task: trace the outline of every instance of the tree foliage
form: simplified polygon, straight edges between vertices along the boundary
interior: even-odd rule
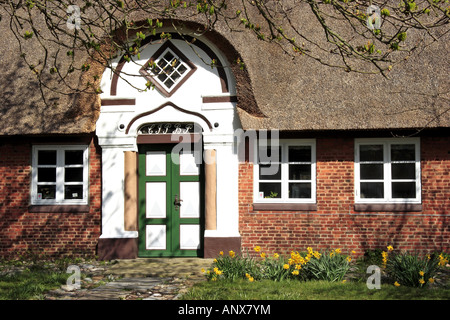
[[[73,72],[88,72],[91,66],[89,61],[94,61],[106,67],[111,67],[111,60],[119,55],[129,62],[138,60],[147,36],[161,34],[162,38],[171,36],[161,31],[163,27],[170,27],[182,33],[180,21],[193,21],[202,27],[195,31],[199,34],[220,28],[232,32],[252,32],[257,39],[279,46],[283,52],[295,57],[302,56],[313,59],[327,66],[341,68],[349,72],[378,73],[386,76],[396,63],[408,58],[414,52],[422,49],[447,34],[450,11],[448,0],[243,0],[230,1],[222,0],[171,1],[149,0],[104,0],[96,1],[10,0],[0,2],[0,12],[2,20],[7,20],[19,44],[20,54],[41,85],[46,86],[49,78],[57,79],[59,85],[51,89],[59,90],[62,84],[74,90],[80,90],[79,86],[68,83],[67,78]],[[98,93],[95,76],[82,89]],[[39,50],[31,54],[26,50],[28,41],[38,42]],[[76,56],[85,54],[91,58],[80,63]]]

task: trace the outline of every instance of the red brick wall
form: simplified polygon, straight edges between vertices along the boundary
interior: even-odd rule
[[[293,250],[305,250],[309,245],[315,249],[341,248],[344,252],[354,250],[361,256],[368,249],[384,248],[388,245],[393,245],[396,249],[403,250],[427,252],[440,251],[450,252],[450,138],[422,137],[421,142],[422,206],[422,212],[354,212],[354,138],[320,138],[316,140],[317,180],[317,210],[308,212],[270,211],[254,211],[252,206],[253,192],[253,163],[241,163],[239,173],[239,202],[240,220],[239,224],[243,250],[252,252],[253,247],[258,245],[267,252],[288,254]]]
[[[51,256],[95,256],[97,241],[100,234],[101,220],[101,152],[97,150],[95,145],[91,140],[89,157],[90,167],[90,195],[89,212],[81,213],[63,213],[59,212],[49,213],[35,213],[29,212],[30,200],[32,142],[16,141],[0,142],[0,257],[15,257],[30,253]]]

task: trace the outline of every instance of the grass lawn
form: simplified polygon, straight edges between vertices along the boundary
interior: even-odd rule
[[[225,280],[215,281],[201,282],[195,285],[191,290],[181,297],[181,299],[188,300],[450,300],[450,289],[448,286],[442,287],[417,288],[403,287],[396,287],[390,284],[382,284],[380,289],[368,289],[366,283],[361,281],[334,282],[320,281],[306,281],[306,282],[291,280],[277,282],[268,280],[251,282],[245,280],[231,281]]]
[[[70,275],[64,272],[46,271],[40,269],[38,270],[28,270],[12,275],[4,275],[0,276],[0,300],[38,300],[42,299],[45,292],[56,288],[66,283],[67,279]]]

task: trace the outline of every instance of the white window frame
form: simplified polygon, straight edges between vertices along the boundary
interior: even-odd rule
[[[355,203],[385,203],[389,204],[400,203],[421,204],[421,177],[420,154],[420,138],[368,138],[362,139],[355,139]],[[365,180],[360,179],[360,145],[383,145],[383,180],[367,180],[369,182],[383,182],[384,186],[384,198],[361,198],[361,190],[360,186],[361,182]],[[391,145],[395,145],[397,144],[413,144],[415,147],[415,179],[392,179],[391,152]],[[392,198],[392,181],[397,182],[410,182],[415,181],[416,185],[416,194],[415,198]]]
[[[36,145],[32,147],[32,174],[31,197],[31,205],[88,205],[89,181],[89,160],[88,145]],[[65,151],[69,150],[78,150],[83,151],[83,195],[82,199],[64,199],[64,186],[71,183],[65,182],[64,173],[65,167],[71,167],[70,165],[65,166]],[[55,199],[39,199],[38,196],[38,167],[46,167],[44,166],[38,166],[38,152],[42,150],[55,150],[57,154],[56,171],[56,190]],[[72,165],[72,167],[79,167],[81,165]],[[77,182],[73,185],[80,185],[80,182]]]
[[[258,143],[254,143],[254,154],[256,155],[253,168],[253,187],[254,193],[253,197],[254,203],[299,203],[297,204],[306,203],[311,204],[316,202],[316,140],[314,139],[283,139],[278,142],[282,149],[280,163],[281,161],[281,190],[282,198],[260,198],[259,193],[259,185],[260,181],[259,176],[259,162]],[[311,182],[311,198],[289,198],[289,169],[288,154],[289,146],[311,146],[311,180],[290,180],[293,181]]]
[[[165,83],[166,79],[162,81],[158,78],[159,74],[154,74],[154,73],[150,71],[153,77],[166,91],[170,93],[175,87],[176,89],[177,84],[181,82],[192,69],[191,67],[170,48],[166,48],[163,53],[159,56],[155,62],[156,65],[161,69],[158,64],[162,59],[167,62],[166,58],[163,57],[168,53],[169,53],[174,56],[174,58],[180,62],[186,69],[186,71],[182,74],[180,74],[180,77],[175,81],[173,81],[173,85],[169,88]],[[171,79],[173,78],[168,75],[166,76]],[[173,70],[179,72],[177,71],[179,67],[177,67],[177,70]],[[174,72],[172,71],[171,75]],[[168,63],[170,63],[170,61],[169,60]]]

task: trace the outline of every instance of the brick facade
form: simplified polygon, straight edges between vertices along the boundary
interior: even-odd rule
[[[354,250],[361,255],[368,249],[383,248],[390,243],[397,249],[426,251],[450,251],[450,137],[421,137],[421,148],[422,210],[418,212],[370,212],[356,211],[354,205],[354,138],[316,138],[317,211],[253,211],[253,164],[249,162],[240,162],[239,175],[239,229],[241,236],[242,251],[251,251],[254,246],[259,245],[267,252],[288,254],[292,250],[302,250],[311,245],[314,249],[341,248],[347,250]],[[34,212],[30,206],[31,164],[32,141],[0,141],[0,257],[16,256],[30,252],[54,256],[68,256],[95,255],[101,226],[101,153],[91,136],[90,140],[89,171],[90,198],[88,210],[84,212],[50,212]]]
[[[421,137],[421,148],[422,210],[418,212],[367,212],[355,211],[354,200],[354,138],[328,138],[316,139],[317,183],[317,211],[253,211],[253,164],[249,162],[241,163],[239,171],[239,208],[240,220],[239,224],[243,251],[252,252],[253,247],[258,245],[268,253],[288,254],[293,250],[305,250],[309,245],[315,249],[341,248],[344,252],[354,250],[361,256],[368,249],[384,248],[388,245],[393,245],[396,249],[423,252],[443,251],[450,252],[450,137]]]
[[[100,234],[101,222],[101,154],[91,137],[84,141],[89,144],[89,206],[84,206],[83,212],[61,212],[57,206],[51,206],[33,209],[30,205],[31,165],[33,140],[37,143],[48,144],[44,141],[33,139],[24,140],[20,139],[10,139],[0,141],[0,257],[20,256],[26,254],[39,254],[47,256],[95,256],[97,243]],[[52,141],[52,143],[71,144],[74,140]],[[75,141],[79,143],[77,137]]]

